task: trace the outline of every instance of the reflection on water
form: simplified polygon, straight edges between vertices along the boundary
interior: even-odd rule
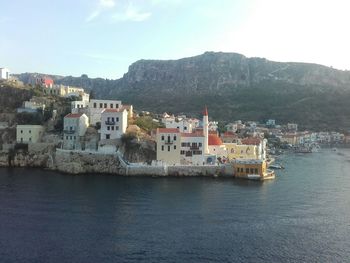
[[[319,153],[282,156],[280,160],[287,169],[276,171],[276,179],[263,182],[217,178],[135,178],[97,175],[73,176],[34,169],[0,169],[0,254],[3,262],[191,262],[343,262],[350,258],[350,173],[350,150],[338,148],[338,152],[323,150]]]

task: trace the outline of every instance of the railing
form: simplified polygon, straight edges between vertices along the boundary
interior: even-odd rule
[[[75,130],[63,130],[63,133],[68,134],[74,134],[75,132]]]
[[[105,124],[108,125],[115,125],[115,121],[105,121]]]

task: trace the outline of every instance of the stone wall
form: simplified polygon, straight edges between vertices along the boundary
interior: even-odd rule
[[[86,151],[75,152],[57,149],[55,157],[55,169],[62,172],[74,174],[93,173],[114,174],[125,175],[125,168],[121,166],[119,159],[116,154],[102,154],[95,152],[84,152]]]

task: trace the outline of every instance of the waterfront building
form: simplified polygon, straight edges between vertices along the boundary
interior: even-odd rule
[[[212,133],[211,132],[208,136],[208,153],[212,155],[216,155],[218,159],[218,157],[222,158],[226,158],[227,156],[227,151],[225,145],[220,138],[216,134]]]
[[[202,165],[203,165],[205,161],[204,156],[204,144],[205,138],[203,134],[204,133],[181,133],[181,148],[180,152],[181,158],[181,164]]]
[[[287,134],[283,134],[281,138],[281,142],[287,143],[291,145],[296,145],[297,143],[297,134],[295,133],[285,133]]]
[[[126,109],[122,107],[123,108],[116,109],[114,108],[106,109],[105,108],[101,114],[101,127],[100,132],[101,136],[101,140],[107,140],[120,139],[121,137],[126,131],[127,126],[128,122],[128,114]]]
[[[19,143],[35,143],[40,142],[41,139],[44,133],[45,128],[41,125],[17,125],[16,130],[16,141]]]
[[[234,168],[234,177],[258,180],[272,179],[276,177],[275,176],[274,172],[267,169],[267,165],[266,161],[258,159],[237,159],[239,160],[235,160],[233,164]]]
[[[173,128],[159,128],[158,127],[156,136],[157,148],[157,159],[158,161],[162,161],[170,165],[180,164],[180,148],[181,144],[180,133],[179,129]]]
[[[90,123],[90,125],[95,125],[99,122],[101,122],[101,116],[102,112],[106,109],[118,109],[122,107],[122,105],[121,101],[117,100],[102,100],[92,99],[88,104],[88,115]]]
[[[78,149],[82,149],[85,147],[81,144],[81,140],[85,133],[89,125],[89,121],[88,118],[85,114],[80,113],[78,114],[74,114],[70,113],[65,116],[64,119],[63,141],[63,148],[66,149],[71,150]]]
[[[0,68],[0,79],[7,80],[10,78],[10,71],[6,68]]]

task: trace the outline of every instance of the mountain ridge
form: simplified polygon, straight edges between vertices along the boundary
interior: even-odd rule
[[[175,60],[138,60],[130,65],[128,71],[119,79],[113,80],[98,78],[91,79],[84,75],[80,77],[56,77],[55,82],[67,85],[81,86],[90,90],[99,98],[118,98],[125,102],[134,104],[136,108],[157,112],[187,113],[193,115],[198,114],[205,103],[211,110],[211,116],[219,120],[250,119],[262,121],[272,117],[281,122],[295,121],[307,128],[345,128],[349,127],[350,111],[346,105],[346,99],[350,99],[350,72],[336,69],[313,63],[293,62],[276,62],[261,58],[249,58],[237,53],[213,52],[207,52],[201,55]]]

